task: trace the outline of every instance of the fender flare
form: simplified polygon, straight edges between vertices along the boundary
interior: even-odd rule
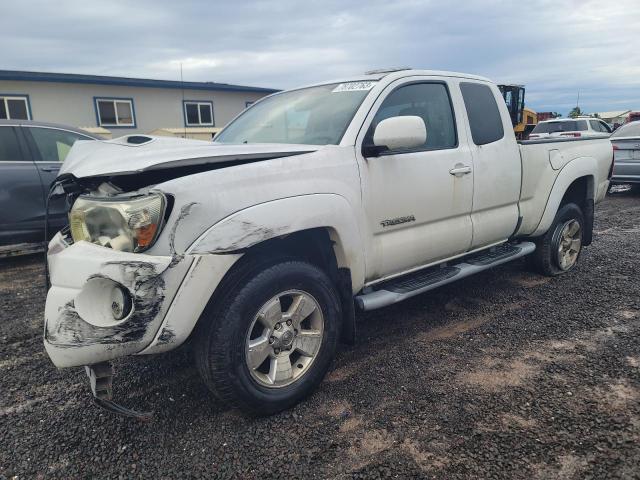
[[[593,199],[594,191],[594,176],[598,169],[597,162],[594,157],[578,157],[566,164],[560,171],[553,185],[540,221],[534,232],[530,235],[533,237],[543,235],[551,226],[565,194],[572,183],[579,178],[588,176],[591,180],[591,184],[588,190],[588,196]]]
[[[358,220],[350,204],[343,196],[336,194],[310,194],[275,200],[252,206],[229,215],[210,227],[191,244],[186,253],[191,254],[214,254],[237,253],[270,239],[314,228],[327,228],[331,239],[334,243],[334,250],[339,268],[348,268],[351,272],[353,294],[364,286],[365,270],[365,263],[362,238],[360,232]]]

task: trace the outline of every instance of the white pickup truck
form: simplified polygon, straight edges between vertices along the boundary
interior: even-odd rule
[[[383,307],[525,255],[542,274],[555,275],[572,270],[584,246],[591,243],[594,205],[606,196],[614,153],[609,139],[558,139],[516,143],[507,109],[497,87],[486,78],[451,72],[404,70],[384,71],[277,93],[257,102],[231,122],[212,143],[134,135],[101,142],[77,142],[64,164],[53,195],[66,195],[72,204],[69,227],[58,233],[49,245],[48,260],[51,286],[46,300],[44,343],[49,356],[57,367],[86,366],[97,403],[123,414],[137,414],[111,401],[112,358],[166,352],[192,339],[196,366],[211,391],[218,397],[255,414],[268,414],[290,407],[315,389],[329,368],[340,340],[351,342],[355,334],[354,311]]]

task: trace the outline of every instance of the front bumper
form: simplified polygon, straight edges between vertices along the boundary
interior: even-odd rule
[[[169,256],[156,256],[121,252],[84,242],[67,245],[59,232],[49,244],[48,258],[51,286],[47,296],[45,311],[44,342],[46,350],[54,364],[59,368],[95,364],[128,355],[161,353],[177,347],[189,337],[212,294],[230,268],[243,255],[239,254],[189,254]],[[122,321],[99,327],[94,314],[105,311],[85,306],[103,304],[107,293],[96,287],[96,282],[112,282],[127,290],[132,300],[132,313]]]
[[[46,350],[54,364],[59,367],[66,367],[92,364],[140,352],[152,342],[162,323],[170,304],[181,285],[194,259],[187,255],[177,258],[170,256],[154,256],[121,252],[84,242],[67,246],[59,233],[50,243],[48,258],[51,286],[47,295],[45,311],[44,342]],[[110,299],[101,287],[106,284],[117,286],[128,291],[132,303],[131,313],[121,321],[106,322],[97,318],[109,305]]]

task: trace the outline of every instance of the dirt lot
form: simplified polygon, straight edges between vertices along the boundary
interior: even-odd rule
[[[341,350],[333,369],[317,393],[291,411],[263,419],[251,419],[216,402],[199,381],[186,348],[164,356],[127,359],[116,364],[115,394],[118,400],[131,407],[155,411],[155,422],[144,424],[111,415],[92,405],[86,376],[81,369],[57,371],[45,355],[41,339],[44,290],[41,257],[0,261],[0,478],[84,478],[88,477],[209,478],[470,478],[640,478],[640,196],[625,192],[609,197],[597,210],[595,241],[572,273],[552,280],[524,271],[522,262],[505,266],[419,297],[405,303],[360,316],[358,345]]]

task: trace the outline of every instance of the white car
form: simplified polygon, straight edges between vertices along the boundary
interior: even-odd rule
[[[560,275],[574,268],[584,246],[591,243],[595,203],[605,198],[612,166],[612,146],[608,139],[534,141],[517,144],[506,105],[496,85],[483,77],[449,72],[405,70],[382,72],[280,92],[260,100],[233,120],[212,143],[134,135],[108,141],[78,143],[64,162],[55,193],[66,194],[72,203],[69,229],[59,232],[49,245],[48,258],[51,284],[45,307],[44,344],[56,367],[86,366],[97,403],[120,413],[137,415],[111,401],[112,360],[123,356],[165,353],[192,338],[196,364],[205,383],[219,398],[253,413],[269,414],[289,407],[311,393],[328,371],[340,340],[354,341],[356,309],[369,310],[389,305],[525,255],[545,275]]]
[[[558,118],[539,122],[531,132],[528,138],[533,140],[541,138],[554,137],[594,138],[605,138],[611,135],[612,130],[605,122],[599,119],[588,117],[579,117],[572,119],[562,119]]]

